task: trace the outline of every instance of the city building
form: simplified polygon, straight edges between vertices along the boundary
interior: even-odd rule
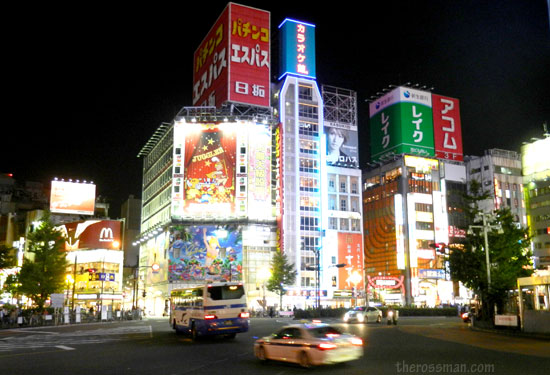
[[[467,291],[451,281],[447,257],[449,252],[458,247],[465,232],[462,226],[465,220],[460,207],[462,202],[453,193],[465,190],[466,174],[463,160],[459,100],[406,86],[394,87],[371,101],[369,106],[370,114],[371,156],[369,166],[362,175],[365,266],[367,282],[367,294],[370,301],[392,304],[433,306],[452,303]]]
[[[522,171],[524,184],[528,226],[532,237],[532,246],[535,268],[548,268],[550,265],[550,151],[550,134],[545,130],[544,139],[535,139],[530,143],[526,143],[521,147],[522,167]]]
[[[240,280],[245,284],[250,309],[258,309],[267,307],[303,308],[321,305],[351,305],[364,295],[361,211],[361,173],[358,163],[356,92],[327,86],[320,90],[315,78],[315,25],[286,19],[279,27],[280,55],[280,72],[278,83],[270,84],[270,13],[230,2],[195,53],[193,100],[194,107],[184,107],[171,123],[162,123],[139,153],[143,160],[143,185],[140,235],[135,244],[139,244],[139,273],[135,288],[139,306],[154,315],[167,311],[167,300],[171,289],[218,280]],[[265,285],[270,275],[270,262],[275,251],[283,251],[297,271],[296,283],[288,286],[281,307],[277,295],[266,291]],[[239,29],[243,24],[253,27],[260,32],[251,34]],[[233,25],[229,32],[223,24]],[[219,41],[212,49],[212,41]]]
[[[465,158],[468,181],[476,180],[480,184],[482,191],[489,194],[489,198],[480,203],[480,208],[489,214],[495,210],[506,208],[510,209],[517,223],[526,227],[527,223],[526,208],[523,193],[523,183],[521,155],[515,151],[511,151],[498,149],[485,150],[485,155],[481,156],[469,156]]]

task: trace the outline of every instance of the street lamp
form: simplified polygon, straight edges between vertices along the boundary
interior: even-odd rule
[[[468,234],[473,234],[473,229],[482,229],[484,237],[484,243],[486,259],[487,276],[488,286],[488,291],[491,286],[490,261],[489,251],[488,234],[488,230],[497,230],[502,234],[502,227],[500,224],[492,225],[488,222],[487,217],[491,215],[484,213],[480,213],[483,221],[483,225],[470,225],[469,227]]]

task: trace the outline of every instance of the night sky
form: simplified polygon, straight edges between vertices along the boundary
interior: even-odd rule
[[[226,1],[186,2],[180,6],[148,4],[144,7],[91,7],[22,9],[13,16],[3,54],[9,65],[2,70],[8,99],[4,104],[5,117],[2,134],[1,174],[11,172],[18,181],[30,180],[48,182],[52,177],[94,180],[98,192],[112,203],[111,217],[119,217],[119,204],[131,194],[141,196],[141,161],[136,155],[161,122],[169,122],[182,107],[191,105],[193,53],[225,7]],[[317,82],[357,91],[360,143],[368,144],[368,98],[390,85],[411,83],[434,88],[432,92],[460,99],[464,150],[466,155],[481,155],[485,149],[498,148],[519,151],[523,141],[543,136],[542,122],[550,122],[550,32],[547,0],[485,1],[395,1],[365,2],[366,10],[353,6],[335,7],[350,2],[335,2],[329,7],[317,1],[242,1],[238,2],[272,12],[272,53],[277,53],[276,28],[286,17],[316,24]],[[368,148],[361,149],[361,166],[368,162]],[[278,76],[277,66],[272,66],[272,76]]]

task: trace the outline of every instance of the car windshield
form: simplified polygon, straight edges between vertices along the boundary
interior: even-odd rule
[[[328,336],[334,335],[338,335],[342,334],[342,332],[335,328],[330,326],[323,326],[319,327],[314,327],[309,329],[310,334],[314,337],[319,338],[324,338]]]
[[[366,309],[365,307],[361,306],[357,307],[356,307],[352,310],[355,311],[365,311]]]

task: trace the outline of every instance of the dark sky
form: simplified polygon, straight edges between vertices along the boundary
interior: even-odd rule
[[[135,156],[161,122],[170,122],[181,107],[191,105],[193,53],[226,5],[227,1],[184,1],[181,6],[151,5],[120,8],[92,6],[33,8],[14,13],[3,55],[8,64],[4,71],[8,100],[4,102],[5,120],[2,133],[1,173],[12,172],[17,180],[49,181],[53,177],[94,180],[99,194],[105,196],[114,204],[110,216],[117,217],[120,203],[130,194],[141,195],[141,160]],[[542,135],[542,122],[550,122],[550,32],[547,0],[485,1],[370,1],[361,9],[349,2],[333,2],[327,6],[318,1],[236,1],[272,12],[272,38],[279,24],[287,17],[316,24],[318,83],[351,89],[357,92],[361,143],[368,143],[368,98],[384,88],[409,82],[433,87],[435,93],[460,99],[465,154],[482,154],[484,149],[499,148],[518,151],[522,142]],[[367,163],[367,150],[363,148],[361,164]],[[272,75],[277,76],[277,68],[272,66]]]

